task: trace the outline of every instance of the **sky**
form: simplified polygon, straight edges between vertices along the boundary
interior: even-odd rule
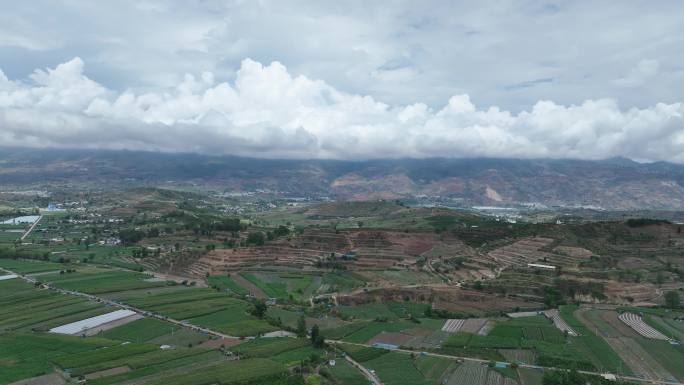
[[[237,155],[270,158],[324,158],[347,159],[454,157],[555,158],[601,159],[620,156],[642,161],[684,162],[684,16],[681,1],[579,1],[343,1],[189,0],[185,1],[125,0],[35,0],[28,2],[0,0],[0,146],[121,149]]]

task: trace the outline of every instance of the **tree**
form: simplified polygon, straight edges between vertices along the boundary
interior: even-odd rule
[[[248,235],[247,240],[247,244],[250,245],[263,246],[265,242],[265,237],[263,233],[264,232],[257,231],[259,232],[250,232]]]
[[[310,334],[311,341],[313,346],[317,348],[321,348],[325,345],[325,341],[324,337],[320,334],[320,330],[318,326],[319,325],[314,325],[311,330],[311,336]]]
[[[674,291],[670,291],[665,294],[665,305],[669,308],[675,308],[679,306],[680,304],[680,297],[678,292],[673,290]]]
[[[296,332],[297,336],[301,338],[306,337],[307,331],[306,324],[304,316],[300,316],[297,323],[297,327]]]
[[[583,375],[574,370],[568,371],[550,371],[545,373],[543,379],[543,385],[585,385],[587,382]]]
[[[267,310],[267,306],[263,301],[259,300],[258,300],[253,303],[253,308],[251,312],[252,315],[256,317],[261,319],[264,317]]]

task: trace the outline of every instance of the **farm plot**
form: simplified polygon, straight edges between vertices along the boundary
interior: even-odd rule
[[[127,292],[125,302],[142,309],[180,320],[186,320],[192,324],[211,328],[229,334],[237,336],[249,336],[276,330],[277,329],[264,320],[258,319],[247,313],[251,306],[248,302],[231,297],[224,293],[220,293],[210,289],[196,288],[187,288],[183,290],[173,290],[169,291],[163,290],[149,294],[144,290],[139,290],[139,293]]]
[[[116,342],[98,338],[83,338],[71,336],[51,334],[40,334],[36,333],[28,334],[21,333],[17,334],[11,333],[0,335],[0,361],[2,369],[0,373],[0,384],[10,383],[22,379],[29,378],[51,373],[54,369],[52,360],[59,356],[94,350],[106,346],[112,346]]]
[[[38,290],[24,281],[16,280],[0,281],[0,330],[28,330],[32,329],[45,330],[55,324],[59,324],[63,321],[75,318],[78,320],[106,312],[106,306],[77,297],[63,295],[50,291]]]
[[[231,347],[231,351],[238,354],[242,357],[261,357],[265,358],[270,357],[289,351],[301,348],[310,345],[309,340],[298,338],[294,338],[284,337],[282,338],[259,338],[251,340],[235,346]]]
[[[551,322],[542,316],[533,316],[498,322],[487,336],[464,332],[453,333],[442,346],[445,352],[462,353],[469,352],[479,357],[491,359],[503,359],[501,349],[522,349],[532,351],[536,359],[534,363],[547,366],[568,367],[578,367],[593,369],[592,363],[588,362],[573,341],[567,341],[561,332],[551,324]]]
[[[633,339],[660,365],[666,370],[658,372],[665,377],[668,377],[664,374],[669,372],[669,381],[676,377],[679,381],[684,381],[684,365],[681,364],[684,362],[684,348],[680,345],[671,345],[668,341],[655,340],[638,337]]]
[[[536,355],[533,350],[525,349],[499,349],[498,351],[505,357],[508,362],[522,363],[529,364],[533,364],[536,360]]]
[[[0,268],[2,268],[10,270],[20,274],[24,274],[39,273],[49,271],[58,271],[70,265],[51,262],[25,259],[0,259]]]
[[[567,323],[560,315],[558,309],[551,309],[553,310],[548,310],[543,313],[547,318],[551,319],[553,323],[560,331],[568,334],[572,336],[578,336],[577,332],[570,327]]]
[[[415,366],[424,378],[428,379],[440,384],[444,382],[449,376],[453,370],[455,370],[458,364],[455,360],[445,358],[430,356],[420,356],[413,361]]]
[[[83,361],[75,360],[76,356],[68,357],[65,361],[75,363],[69,366],[72,375],[86,375],[94,373],[99,373],[98,377],[106,377],[100,372],[112,369],[123,367],[133,370],[143,369],[189,357],[195,357],[213,353],[220,356],[219,352],[213,352],[209,349],[196,347],[194,348],[185,348],[162,350],[158,348],[147,350],[140,348],[149,344],[130,344],[128,345],[120,345],[106,349],[97,350],[92,352],[99,359],[85,363],[80,363]],[[112,373],[108,375],[115,375],[120,373]],[[62,359],[58,359],[58,364]]]
[[[459,331],[463,325],[463,323],[466,321],[462,319],[447,319],[444,324],[444,325],[441,330],[449,333],[453,333]]]
[[[351,306],[342,305],[337,307],[338,312],[345,317],[359,319],[374,319],[383,318],[389,320],[395,320],[399,317],[384,303],[369,303],[361,305]]]
[[[665,334],[679,341],[684,341],[684,321],[679,321],[669,318],[652,315],[647,315],[643,320],[656,328]]]
[[[389,345],[398,346],[403,346],[415,336],[407,333],[395,332],[382,332],[370,339],[368,343],[372,345],[377,344]]]
[[[245,272],[238,274],[243,278],[258,287],[267,296],[272,298],[285,299],[292,297],[295,298],[301,298],[306,293],[312,293],[318,287],[313,287],[317,280],[320,285],[320,279],[314,280],[312,275],[289,273],[268,273],[256,272],[252,273]]]
[[[250,293],[247,289],[240,285],[233,279],[229,276],[211,276],[207,278],[207,280],[210,286],[215,287],[221,290],[228,291],[232,292],[239,295],[246,295]]]
[[[246,303],[239,303],[219,311],[208,314],[199,317],[187,319],[191,323],[217,330],[235,336],[252,336],[277,330],[279,329],[269,324],[267,321],[259,319],[247,314],[248,306]]]
[[[342,384],[347,385],[368,385],[368,379],[365,377],[355,368],[344,359],[338,359],[335,366],[330,367],[330,371],[333,377]]]
[[[623,372],[630,371],[636,375],[644,378],[653,379],[664,379],[672,376],[642,348],[635,342],[634,338],[642,338],[618,319],[616,312],[583,308],[576,312],[577,317],[589,326],[589,329],[596,330],[617,354],[626,365],[622,369]]]
[[[487,368],[483,365],[471,362],[466,362],[458,367],[451,375],[447,381],[447,385],[488,385],[487,380]]]
[[[49,283],[60,288],[82,292],[90,294],[97,294],[138,289],[142,289],[162,286],[166,286],[167,282],[151,282],[147,280],[151,277],[149,275],[124,271],[108,270],[94,270],[96,271],[61,274],[52,274],[41,276],[41,281]]]
[[[641,316],[629,312],[619,314],[618,318],[633,329],[635,331],[642,336],[646,338],[658,340],[668,340],[668,338],[660,332],[644,322]]]
[[[99,335],[102,337],[121,341],[134,342],[146,342],[158,337],[177,330],[177,326],[170,324],[154,318],[143,318],[121,326],[105,331]]]
[[[488,321],[488,319],[484,318],[472,318],[470,319],[450,319],[446,320],[441,330],[447,332],[452,333],[460,331],[468,332],[473,333],[479,333]]]
[[[368,341],[375,336],[383,332],[400,332],[415,328],[419,326],[412,322],[403,320],[402,321],[392,322],[371,322],[366,324],[361,328],[347,335],[342,339],[345,341],[359,343],[363,343]]]
[[[404,301],[403,302],[390,300],[385,302],[389,310],[393,313],[400,318],[416,317],[420,317],[424,315],[426,311],[430,306],[429,304],[419,303]]]
[[[199,384],[211,384],[215,383],[226,384],[246,384],[244,383],[281,385],[286,383],[286,379],[289,375],[285,366],[270,360],[256,358],[236,361],[230,361],[193,371],[189,373],[164,377],[158,380],[150,382],[150,385],[176,385]]]
[[[567,324],[575,330],[580,336],[571,339],[572,345],[579,350],[584,358],[590,360],[594,367],[601,370],[606,370],[615,373],[621,370],[624,372],[628,367],[621,358],[604,339],[597,335],[575,317],[576,306],[566,305],[559,308],[560,314]]]
[[[356,288],[363,286],[365,282],[365,278],[357,273],[351,272],[343,272],[339,273],[327,273],[322,276],[321,286],[319,288],[317,292],[324,293],[351,291]]]
[[[219,351],[208,351],[198,354],[194,354],[171,359],[167,361],[168,357],[164,357],[164,359],[150,362],[139,368],[136,364],[130,371],[126,371],[119,374],[110,374],[101,378],[87,381],[89,385],[106,385],[128,383],[147,383],[170,376],[186,374],[199,369],[226,361],[226,358]],[[136,358],[140,358],[147,355],[141,355]],[[158,352],[151,352],[150,355]],[[187,352],[192,349],[186,349]]]
[[[611,345],[625,361],[633,373],[643,378],[654,380],[663,380],[665,381],[673,379],[672,375],[632,338],[626,337],[612,337],[608,339]]]
[[[425,378],[421,372],[415,366],[409,355],[400,353],[390,352],[368,361],[364,362],[364,366],[370,370],[374,370],[377,375],[384,384],[389,385],[434,385],[434,382]]]
[[[442,345],[449,337],[450,333],[439,330],[438,331],[428,332],[424,334],[419,334],[415,335],[412,339],[407,342],[406,345],[417,349],[439,349]]]

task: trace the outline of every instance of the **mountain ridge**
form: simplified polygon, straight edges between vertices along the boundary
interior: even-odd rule
[[[458,158],[353,160],[284,160],[205,155],[189,153],[164,153],[121,150],[79,150],[12,148],[0,148],[0,185],[19,186],[55,183],[107,183],[118,182],[136,185],[157,185],[167,183],[195,183],[226,191],[270,190],[286,196],[330,197],[342,200],[399,199],[430,197],[450,200],[467,205],[503,205],[535,203],[552,206],[589,206],[610,209],[684,209],[684,165],[664,162],[641,163],[625,158],[611,158],[602,160],[552,159]]]

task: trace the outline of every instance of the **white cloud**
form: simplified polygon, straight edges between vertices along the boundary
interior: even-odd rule
[[[650,107],[623,110],[611,99],[588,100],[578,105],[565,106],[549,101],[539,101],[523,112],[515,113],[494,106],[480,110],[466,94],[452,96],[444,106],[434,109],[421,102],[405,106],[384,104],[370,96],[342,92],[323,81],[293,75],[278,61],[265,65],[250,59],[243,60],[233,82],[217,82],[213,73],[188,74],[174,87],[138,92],[129,89],[119,92],[108,89],[84,75],[84,62],[75,58],[52,69],[36,70],[27,81],[10,80],[0,71],[0,142],[4,145],[132,149],[232,154],[265,157],[358,159],[396,157],[565,157],[591,159],[622,156],[645,160],[664,160],[684,162],[684,105],[660,103]]]

